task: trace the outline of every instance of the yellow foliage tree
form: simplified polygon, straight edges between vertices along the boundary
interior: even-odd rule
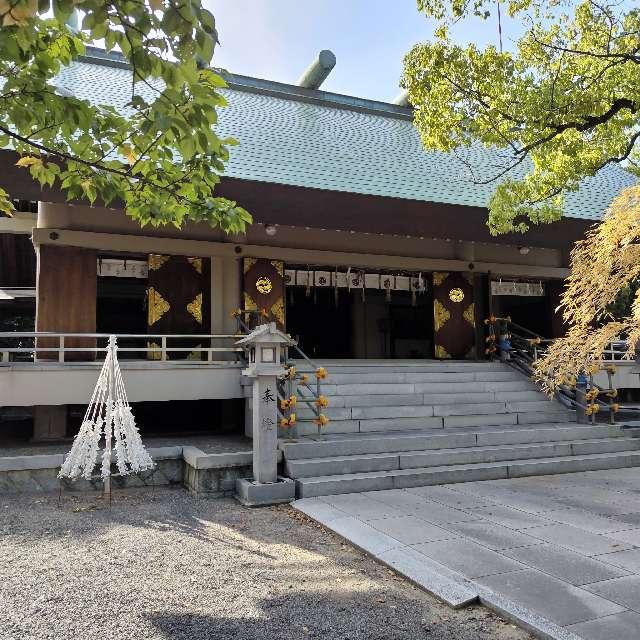
[[[548,391],[552,391],[569,379],[576,377],[582,371],[588,371],[601,365],[604,350],[612,340],[622,337],[629,342],[625,357],[633,358],[635,346],[640,340],[640,289],[636,295],[629,315],[621,319],[614,319],[607,310],[622,290],[640,277],[640,186],[634,186],[623,191],[614,201],[602,221],[591,229],[583,240],[577,242],[571,254],[570,269],[560,307],[568,327],[567,334],[551,343],[545,354],[535,365],[535,375]]]

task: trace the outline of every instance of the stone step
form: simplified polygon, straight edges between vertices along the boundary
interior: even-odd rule
[[[315,436],[319,434],[333,436],[333,435],[356,434],[360,434],[360,424],[358,420],[332,420],[325,426],[320,429],[313,423],[311,418],[303,418],[301,419],[307,421],[299,421],[296,427],[296,432],[298,437]]]
[[[324,414],[332,420],[345,420],[419,418],[439,416],[493,415],[511,413],[524,413],[532,411],[555,412],[564,412],[564,407],[556,402],[541,400],[543,401],[512,403],[497,402],[473,403],[453,403],[438,405],[399,405],[352,407],[333,407],[331,404],[323,410]],[[314,415],[313,409],[307,405],[299,404],[296,411],[299,417],[309,417]]]
[[[330,374],[356,374],[361,375],[369,373],[384,372],[391,374],[396,373],[452,372],[489,371],[513,371],[514,369],[508,365],[499,362],[455,361],[415,361],[403,363],[396,361],[385,360],[381,361],[370,361],[366,363],[340,362],[322,361],[317,364],[324,367]],[[294,361],[297,370],[303,372],[313,372],[312,368],[305,361]]]
[[[467,447],[559,442],[600,439],[616,437],[640,435],[640,429],[630,432],[606,425],[553,424],[547,424],[506,427],[502,429],[494,427],[484,427],[462,430],[448,430],[441,429],[380,434],[325,434],[293,441],[281,440],[278,445],[287,460],[341,456],[435,450]]]
[[[577,455],[640,450],[640,439],[628,438],[611,438],[607,439],[578,440],[561,442],[492,446],[478,446],[392,453],[385,453],[286,460],[285,469],[288,476],[294,478],[316,477],[320,475],[339,475],[368,472],[485,463],[542,458],[563,457]]]
[[[539,411],[531,413],[471,413],[463,415],[445,416],[406,417],[374,418],[363,418],[348,420],[335,419],[322,429],[326,433],[391,433],[395,431],[434,429],[474,429],[478,427],[502,427],[520,424],[542,424],[551,422],[562,423],[576,422],[575,411],[562,409],[557,411]],[[317,429],[313,424],[311,414],[299,414],[298,436],[304,436],[319,433]],[[462,405],[458,410],[465,410]]]
[[[532,390],[524,391],[507,391],[499,392],[487,391],[460,393],[456,392],[444,393],[422,393],[422,404],[429,405],[464,404],[469,404],[493,402],[529,402],[546,400],[547,396],[540,391]],[[452,390],[457,387],[451,387]]]
[[[444,370],[420,372],[382,372],[376,369],[363,373],[353,373],[331,372],[326,381],[331,384],[342,385],[380,383],[414,383],[447,382],[455,383],[481,381],[506,381],[521,380],[524,375],[512,369],[502,370],[493,369],[479,371],[475,370],[465,371],[448,371]]]
[[[424,394],[408,393],[410,394],[368,394],[343,396],[329,395],[330,407],[367,407],[397,405],[407,406],[408,405],[423,405]],[[325,393],[323,388],[323,394]]]
[[[575,410],[571,410],[558,405],[560,408],[556,410],[550,410],[530,412],[518,412],[518,424],[535,424],[549,422],[576,422]]]
[[[566,407],[556,400],[548,398],[544,398],[531,401],[516,401],[506,402],[506,408],[507,412],[515,412],[519,413],[559,411],[566,410]]]
[[[456,483],[503,479],[539,475],[547,475],[640,466],[640,450],[544,458],[529,460],[510,460],[500,462],[407,469],[300,478],[295,480],[297,497],[302,498],[338,494]]]
[[[329,395],[330,408],[361,407],[390,406],[463,404],[493,402],[531,402],[549,400],[543,392],[532,390],[524,391],[505,391],[501,392],[485,391],[460,393],[456,392],[442,393],[381,394],[370,394],[341,396]],[[448,384],[449,390],[455,388]],[[322,393],[326,395],[324,388]]]
[[[408,417],[376,418],[363,418],[358,420],[359,424],[359,430],[362,433],[375,432],[385,432],[398,431],[410,429],[417,429],[415,430],[434,428],[443,428],[443,418],[440,416],[432,417]]]
[[[421,394],[446,394],[455,393],[459,394],[489,392],[496,393],[530,391],[537,391],[536,387],[532,381],[521,375],[519,379],[504,381],[489,381],[459,382],[455,384],[448,382],[414,383],[398,383],[394,382],[378,383],[364,383],[341,385],[323,382],[321,386],[322,393],[330,397],[339,396],[393,395],[400,394],[404,395]]]
[[[400,416],[372,418],[332,419],[321,431],[328,434],[351,433],[381,433],[410,430],[441,429],[475,429],[479,427],[491,426],[496,427],[505,426],[552,423],[568,423],[575,422],[575,412],[560,407],[556,410],[514,413],[494,411],[487,407],[474,405],[461,405],[454,408],[463,415]],[[298,410],[297,436],[313,435],[319,432],[312,422],[313,416],[310,411]],[[479,411],[484,409],[485,413],[463,413],[468,406],[473,406]],[[451,406],[445,405],[437,409],[439,413],[446,413]],[[337,412],[345,410],[337,409]]]
[[[529,413],[480,414],[466,415],[455,415],[443,417],[443,428],[474,428],[480,426],[499,426],[519,424],[534,424],[575,422],[575,412],[567,409],[559,409],[556,411],[541,411]]]

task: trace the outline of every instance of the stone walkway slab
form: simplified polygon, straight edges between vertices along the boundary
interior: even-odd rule
[[[479,582],[490,589],[519,603],[561,626],[577,623],[624,611],[626,608],[602,597],[593,594],[536,570],[530,569],[524,571],[479,578]]]
[[[640,614],[629,611],[604,617],[598,619],[569,626],[568,629],[584,640],[637,640],[640,636]]]
[[[502,551],[504,555],[516,559],[520,562],[574,585],[578,586],[600,581],[612,579],[628,575],[627,571],[576,553],[564,548],[544,543],[536,546],[506,550]]]
[[[585,587],[587,589],[592,592],[622,605],[630,609],[640,613],[640,575],[633,575],[596,583]],[[640,637],[640,628],[637,635]]]
[[[595,534],[573,526],[558,523],[546,526],[527,529],[527,534],[543,541],[556,544],[587,556],[601,555],[630,548],[626,544],[606,536]]]
[[[492,506],[473,511],[477,516],[508,528],[518,530],[525,530],[528,528],[547,525],[550,522],[539,516],[517,509],[496,504]]]
[[[597,560],[616,566],[634,573],[640,574],[640,549],[635,548],[628,550],[612,553],[596,557]]]
[[[369,520],[367,524],[406,545],[411,545],[438,540],[458,537],[450,531],[424,521],[414,516],[401,516],[388,518]]]
[[[480,521],[481,522],[452,523],[446,525],[448,529],[471,539],[488,548],[496,551],[539,544],[541,544],[540,540],[517,531],[503,527],[492,522]]]
[[[637,508],[640,492],[640,470],[632,468],[616,470],[389,490],[299,500],[293,505],[433,594],[457,607],[476,599],[544,640],[640,640],[640,513]]]
[[[427,543],[413,546],[417,551],[462,574],[467,578],[474,578],[522,570],[528,568],[524,564],[507,558],[503,555],[467,540],[448,540]]]

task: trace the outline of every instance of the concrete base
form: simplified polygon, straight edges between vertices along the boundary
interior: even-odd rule
[[[236,490],[235,497],[243,505],[252,507],[259,506],[265,506],[292,502],[295,498],[295,482],[288,478],[278,477],[278,481],[274,483],[257,484],[252,480],[244,478],[236,480]]]

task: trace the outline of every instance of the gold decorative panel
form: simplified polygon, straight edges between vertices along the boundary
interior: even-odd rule
[[[243,272],[246,273],[257,263],[258,259],[254,258],[244,258],[244,261]]]
[[[147,347],[152,350],[147,352],[147,359],[152,360],[162,360],[162,354],[161,347],[158,343],[152,342],[148,342]]]
[[[283,262],[279,260],[273,260],[272,259],[271,264],[276,270],[276,271],[280,277],[284,277],[284,262]]]
[[[468,357],[469,353],[474,352],[475,334],[475,323],[474,290],[468,275],[458,272],[439,272],[433,274],[434,320],[434,354],[436,358],[444,358],[459,359]]]
[[[148,265],[150,270],[155,271],[161,268],[165,263],[169,261],[170,257],[169,255],[150,254],[148,258]]]
[[[452,356],[440,345],[436,344],[435,347],[435,357],[439,359],[450,359]]]
[[[273,285],[271,279],[265,276],[257,278],[255,285],[257,291],[261,294],[268,294],[272,291]]]
[[[258,308],[255,302],[247,292],[245,290],[244,295],[244,310],[250,311],[254,311]]]
[[[190,335],[210,332],[210,258],[154,254],[149,256],[149,272],[147,286],[147,296],[148,306],[147,317],[148,333],[161,335]],[[181,338],[168,341],[166,357],[169,360],[185,360],[190,352],[181,350],[187,348],[191,349],[202,340],[191,338]],[[160,352],[155,348],[149,354],[149,359],[160,359]]]
[[[470,303],[472,304],[468,305],[463,314],[464,319],[470,324],[475,327],[475,307],[474,303]]]
[[[203,352],[198,349],[202,347],[202,344],[198,344],[194,350],[195,351],[190,352],[186,357],[187,360],[196,360],[194,361],[202,360]]]
[[[433,275],[433,280],[434,286],[438,286],[442,284],[449,274],[448,272],[434,272]]]
[[[284,263],[279,260],[245,258],[243,282],[244,294],[244,310],[265,310],[265,317],[252,316],[248,318],[251,327],[266,320],[275,320],[281,330],[285,328],[284,281]]]
[[[154,287],[149,287],[148,292],[148,326],[151,326],[157,322],[163,315],[169,311],[170,305]]]
[[[202,274],[202,258],[196,257],[188,257],[187,260],[194,268],[198,274]]]
[[[435,331],[439,331],[450,318],[451,316],[449,311],[444,307],[440,301],[436,299],[434,302],[434,327]]]
[[[284,302],[283,298],[281,298],[273,304],[270,310],[272,315],[280,324],[284,325],[285,319],[285,313]]]
[[[202,302],[203,298],[202,293],[199,293],[193,301],[186,306],[187,310],[195,319],[199,324],[202,324]]]

